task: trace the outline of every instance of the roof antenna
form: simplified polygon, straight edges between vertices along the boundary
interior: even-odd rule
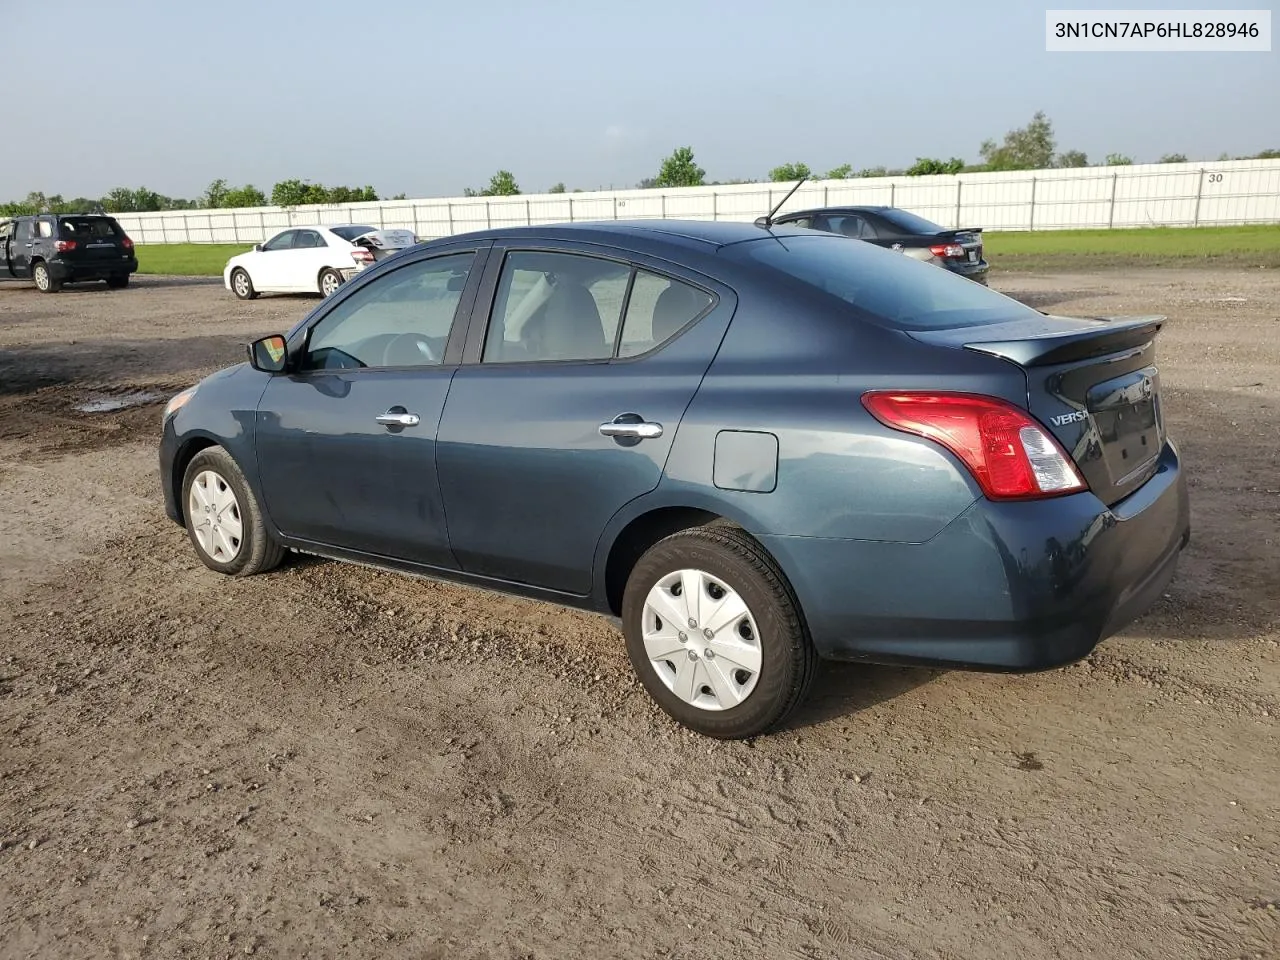
[[[796,184],[772,210],[765,216],[758,218],[754,221],[755,225],[766,228],[772,227],[774,217],[781,208],[809,177],[806,176],[801,178]]]

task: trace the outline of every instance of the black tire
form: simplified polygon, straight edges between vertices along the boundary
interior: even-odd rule
[[[343,278],[339,272],[332,268],[326,268],[318,275],[318,288],[321,296],[328,296],[335,292],[340,287],[343,282]],[[332,288],[326,292],[326,285],[332,284]]]
[[[62,281],[54,276],[44,261],[36,261],[32,266],[32,278],[38,290],[44,293],[58,293],[62,287]]]
[[[123,289],[128,287],[131,278],[127,274],[109,276],[106,282],[109,289]]]
[[[645,553],[632,570],[624,592],[622,618],[628,653],[638,677],[658,705],[677,722],[703,735],[721,739],[741,739],[759,735],[781,724],[806,697],[819,661],[803,621],[797,600],[775,562],[758,543],[739,528],[717,524],[681,531],[658,542]],[[645,651],[642,629],[645,602],[650,591],[662,578],[680,569],[697,569],[710,574],[738,593],[747,606],[760,634],[761,668],[754,688],[739,705],[717,711],[705,710],[684,701],[663,683]]]
[[[245,300],[256,299],[259,295],[255,289],[248,273],[242,268],[236,268],[232,273],[230,279],[233,293],[240,299]]]
[[[212,570],[229,576],[248,576],[269,571],[280,564],[286,551],[266,529],[260,507],[237,464],[224,447],[214,446],[200,451],[191,460],[184,473],[180,501],[188,534],[198,557]],[[206,473],[212,473],[222,480],[235,496],[241,533],[237,553],[226,561],[220,560],[210,554],[201,543],[196,531],[198,520],[192,509],[192,487],[198,477]]]

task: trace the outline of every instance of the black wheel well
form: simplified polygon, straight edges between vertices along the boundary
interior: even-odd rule
[[[182,493],[183,478],[187,468],[193,458],[201,451],[217,445],[215,441],[205,437],[196,437],[184,443],[175,456],[171,478],[175,502],[180,519],[185,521],[185,514]]]
[[[324,266],[319,271],[316,278],[318,284],[321,282],[324,275],[329,272],[333,272],[341,278],[341,273],[335,268],[331,266]]]
[[[667,507],[648,512],[630,521],[613,542],[605,567],[605,586],[607,603],[615,617],[621,614],[623,597],[627,581],[636,563],[647,550],[659,541],[682,530],[713,524],[737,526],[730,521],[712,512],[700,509],[683,507]]]

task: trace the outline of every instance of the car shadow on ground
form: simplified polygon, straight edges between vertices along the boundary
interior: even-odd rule
[[[794,731],[844,717],[895,699],[944,675],[947,671],[935,668],[892,666],[832,661],[821,663],[809,695],[785,724],[783,729]]]

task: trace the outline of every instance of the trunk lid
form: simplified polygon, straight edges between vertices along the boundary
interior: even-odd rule
[[[112,218],[100,216],[67,216],[60,218],[58,239],[75,242],[75,247],[61,252],[62,259],[76,262],[117,261],[128,255],[124,243],[125,233]]]
[[[1056,438],[1073,459],[1090,488],[1108,506],[1132,493],[1153,475],[1165,438],[1154,342],[1166,318],[1157,316],[1082,319],[1043,315],[1038,318],[973,327],[910,332],[911,336],[924,342],[988,354],[1020,366],[1027,380],[1027,408]]]
[[[403,229],[384,229],[371,231],[356,237],[351,242],[359,246],[363,246],[373,252],[375,260],[385,257],[416,244],[416,236],[412,231]]]

